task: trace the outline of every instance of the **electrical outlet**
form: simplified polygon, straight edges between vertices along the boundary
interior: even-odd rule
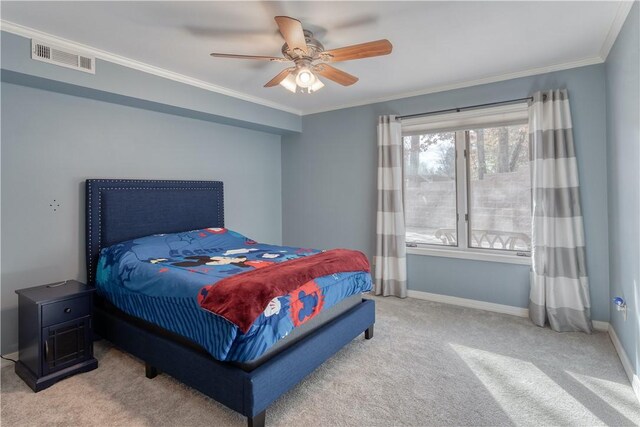
[[[616,310],[622,312],[624,321],[628,320],[627,319],[627,305],[625,300],[621,297],[617,296],[618,297],[613,298],[613,302],[616,308]]]

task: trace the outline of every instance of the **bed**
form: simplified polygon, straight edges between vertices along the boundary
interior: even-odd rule
[[[374,301],[352,297],[335,306],[303,325],[259,357],[242,362],[217,360],[199,344],[178,334],[126,313],[103,298],[96,298],[94,313],[94,330],[96,334],[144,361],[146,376],[153,379],[160,371],[166,373],[247,417],[249,426],[264,426],[268,406],[343,347],[362,333],[366,339],[372,338],[375,319]],[[96,179],[86,181],[86,247],[87,281],[95,286],[100,251],[117,243],[156,234],[177,233],[187,230],[224,228],[223,182],[213,181],[105,180]]]

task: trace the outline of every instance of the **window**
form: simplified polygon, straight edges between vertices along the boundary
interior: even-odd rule
[[[470,258],[505,260],[504,256],[527,256],[531,249],[531,188],[529,158],[528,122],[525,104],[520,104],[403,121],[403,157],[406,239],[409,252],[434,254]],[[530,262],[522,258],[513,262]]]

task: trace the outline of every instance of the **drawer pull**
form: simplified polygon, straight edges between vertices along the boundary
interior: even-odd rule
[[[91,314],[91,295],[85,295],[78,297],[72,298],[65,300],[49,303],[42,305],[41,313],[42,317],[42,326],[49,326],[68,321],[77,317],[77,318]]]

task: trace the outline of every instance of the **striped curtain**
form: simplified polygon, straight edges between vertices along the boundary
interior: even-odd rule
[[[529,307],[531,321],[542,327],[548,322],[554,331],[578,331],[591,332],[589,284],[586,270],[583,219],[580,205],[578,172],[572,133],[572,124],[567,90],[536,92],[529,107],[529,132],[531,155],[533,211],[532,232],[532,262],[533,266]]]
[[[407,294],[406,277],[406,260],[405,231],[403,201],[403,151],[400,121],[394,116],[380,116],[377,128],[378,140],[378,181],[377,231],[375,263],[375,294],[387,296],[391,295],[404,298]]]

